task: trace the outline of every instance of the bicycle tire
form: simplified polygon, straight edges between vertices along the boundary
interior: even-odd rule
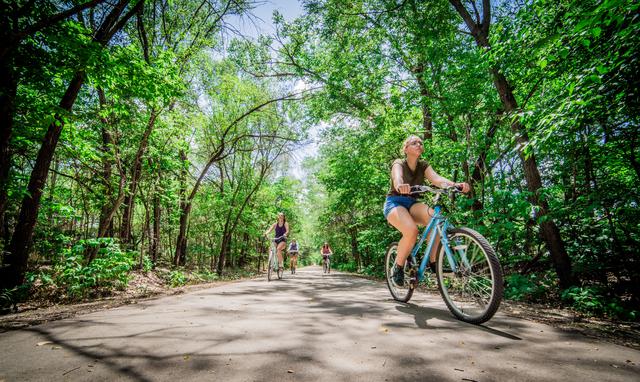
[[[401,287],[395,284],[396,283],[392,280],[393,272],[393,268],[397,252],[398,243],[394,242],[388,247],[385,256],[385,277],[389,291],[395,300],[401,302],[408,302],[411,298],[415,289],[411,284],[410,267],[405,266],[405,274],[404,283]]]
[[[462,227],[449,230],[447,233],[454,260],[457,264],[457,271],[453,273],[449,260],[444,251],[444,247],[440,244],[436,261],[436,273],[439,290],[447,307],[455,317],[465,322],[476,324],[480,324],[491,319],[498,309],[503,296],[503,274],[498,258],[489,242],[480,234],[473,229]],[[461,263],[461,253],[463,253],[470,266]]]
[[[268,271],[267,273],[268,281],[271,281],[272,277],[273,263],[273,258],[274,256],[272,251],[269,256],[268,263]]]

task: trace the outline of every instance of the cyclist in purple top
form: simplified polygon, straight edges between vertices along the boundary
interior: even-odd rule
[[[278,259],[281,269],[283,264],[283,252],[286,247],[286,238],[289,233],[289,226],[286,220],[285,214],[283,212],[279,212],[278,215],[277,222],[272,225],[264,234],[267,238],[270,232],[275,229],[275,240],[277,252]]]

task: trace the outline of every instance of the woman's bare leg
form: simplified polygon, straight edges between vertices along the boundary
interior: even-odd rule
[[[423,203],[417,203],[410,207],[409,213],[418,224],[426,227],[430,223],[431,219],[434,214],[434,210],[425,204]],[[437,251],[440,242],[440,238],[437,234],[430,255],[430,262],[435,262]],[[432,234],[436,234],[434,229]],[[426,239],[429,240],[429,238]]]
[[[283,252],[286,246],[286,242],[279,242],[277,248],[277,254],[279,261],[279,266],[282,267],[283,267]]]
[[[416,223],[410,213],[403,207],[399,206],[394,208],[393,208],[386,218],[388,222],[402,233],[402,237],[398,245],[396,264],[401,267],[404,266],[405,262],[416,242],[418,234],[418,229]]]

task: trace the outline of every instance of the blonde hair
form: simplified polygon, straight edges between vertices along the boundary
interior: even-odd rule
[[[422,138],[421,138],[416,135],[410,135],[410,136],[406,138],[402,146],[402,148],[400,154],[406,156],[406,151],[405,151],[410,142],[415,139],[419,139],[422,143]]]

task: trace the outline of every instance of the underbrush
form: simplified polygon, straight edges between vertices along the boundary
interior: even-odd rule
[[[619,320],[638,321],[640,317],[640,310],[628,299],[621,298],[613,293],[613,288],[586,282],[578,286],[574,286],[562,291],[558,288],[556,275],[551,270],[543,272],[531,273],[526,275],[516,274],[510,274],[505,277],[505,288],[504,293],[505,299],[527,302],[543,303],[568,307],[585,315]]]

